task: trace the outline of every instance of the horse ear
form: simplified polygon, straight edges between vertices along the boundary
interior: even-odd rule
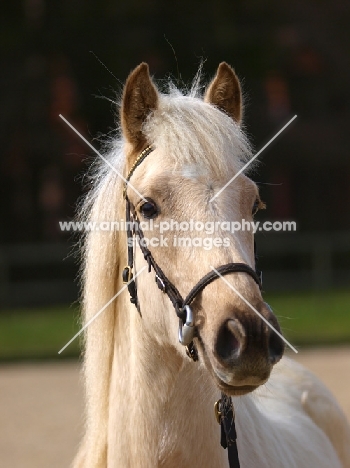
[[[132,71],[127,79],[124,89],[123,94],[121,110],[121,123],[123,132],[126,138],[133,146],[135,150],[140,150],[147,142],[142,130],[142,126],[148,115],[158,107],[158,92],[149,74],[149,68],[146,63],[142,63]]]
[[[213,104],[225,112],[235,120],[239,124],[242,118],[242,96],[240,83],[234,71],[226,62],[222,62],[219,66],[216,75],[208,87],[205,94],[204,101]]]

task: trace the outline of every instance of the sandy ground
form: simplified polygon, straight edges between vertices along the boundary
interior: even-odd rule
[[[74,362],[4,365],[0,366],[0,468],[68,468],[77,448],[82,431],[83,396],[78,363]],[[333,349],[318,349],[301,351],[296,359],[305,365],[321,378],[333,392],[341,406],[350,419],[350,347]]]

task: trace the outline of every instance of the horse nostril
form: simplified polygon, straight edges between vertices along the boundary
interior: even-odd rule
[[[284,352],[284,343],[282,339],[272,330],[270,330],[269,341],[268,346],[269,358],[272,365],[276,364],[282,357]]]
[[[244,331],[242,326],[237,320],[231,319],[224,323],[219,331],[215,348],[216,353],[219,359],[226,361],[237,358],[240,353],[244,338]]]

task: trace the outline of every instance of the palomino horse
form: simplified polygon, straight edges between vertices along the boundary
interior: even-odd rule
[[[108,163],[95,170],[92,189],[82,208],[83,219],[91,221],[140,221],[133,229],[89,232],[84,243],[83,303],[85,323],[108,303],[102,314],[86,330],[84,365],[87,407],[85,437],[73,466],[88,468],[212,468],[229,466],[227,451],[220,446],[220,427],[214,416],[213,406],[223,392],[232,399],[236,414],[237,446],[241,468],[333,468],[350,466],[350,430],[345,417],[328,391],[313,375],[283,356],[283,341],[268,325],[279,331],[278,321],[261,296],[255,265],[253,233],[247,230],[233,233],[224,229],[224,221],[252,220],[252,213],[262,206],[256,185],[243,173],[237,174],[252,155],[240,127],[242,108],[240,84],[232,68],[221,62],[215,77],[202,96],[198,76],[186,96],[171,85],[169,94],[161,94],[150,77],[147,64],[141,64],[128,77],[124,90],[121,107],[121,138],[112,141],[107,155]],[[209,246],[207,231],[187,227],[210,224],[217,227]],[[236,173],[237,177],[216,199],[211,199]],[[177,242],[184,233],[188,238],[186,242]],[[260,313],[260,318],[248,304]],[[122,180],[118,171],[127,179]]]

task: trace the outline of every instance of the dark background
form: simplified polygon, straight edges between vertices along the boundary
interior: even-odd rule
[[[59,230],[58,221],[73,219],[77,200],[83,191],[83,176],[92,157],[91,151],[57,116],[61,113],[90,141],[98,148],[100,135],[106,135],[115,128],[116,114],[115,105],[102,97],[116,100],[129,71],[142,61],[148,62],[156,81],[171,76],[178,85],[189,84],[203,59],[205,76],[208,80],[213,76],[220,61],[225,60],[233,66],[242,81],[245,94],[245,127],[257,151],[296,113],[299,118],[262,154],[259,170],[253,177],[260,184],[261,194],[269,209],[257,219],[295,220],[298,224],[298,233],[262,234],[258,236],[262,267],[267,271],[268,289],[300,289],[348,287],[350,280],[350,162],[348,154],[350,139],[350,42],[349,37],[350,3],[344,0],[286,1],[228,0],[208,1],[112,0],[27,0],[2,2],[0,40],[1,60],[0,93],[1,170],[0,229],[0,295],[3,306],[31,305],[73,301],[77,294],[76,276],[77,266],[73,258],[68,255],[73,239]],[[113,73],[108,72],[89,51],[94,52]]]

